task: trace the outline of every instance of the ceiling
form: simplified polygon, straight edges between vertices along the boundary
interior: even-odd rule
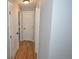
[[[8,0],[14,2],[18,2],[19,6],[23,9],[22,10],[26,11],[24,10],[34,10],[35,9],[37,0],[30,0],[32,1],[28,4],[24,4],[23,1],[24,0]]]
[[[19,0],[19,4],[22,8],[22,10],[34,10],[36,5],[36,1],[38,0],[30,0],[32,1],[28,4],[24,4],[23,1],[24,0]]]

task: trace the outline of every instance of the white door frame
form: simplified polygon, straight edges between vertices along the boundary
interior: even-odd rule
[[[40,8],[36,8],[35,15],[35,37],[34,35],[35,39],[35,52],[37,55],[37,59],[38,59],[38,55],[39,47],[39,36],[40,24]]]

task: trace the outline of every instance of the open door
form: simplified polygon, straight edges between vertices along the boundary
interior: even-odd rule
[[[17,50],[19,47],[19,41],[18,28],[18,12],[17,14],[18,10],[19,9],[16,9],[12,3],[8,2],[8,33],[9,39],[8,37],[10,51],[10,59],[14,59],[15,53],[16,55]]]

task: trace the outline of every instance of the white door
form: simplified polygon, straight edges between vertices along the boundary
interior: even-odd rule
[[[18,10],[14,7],[16,6],[13,6],[9,1],[9,9],[10,7],[9,14],[9,22],[8,20],[9,24],[9,33],[10,45],[10,51],[11,59],[14,59],[15,53],[16,55],[17,50],[19,47],[19,41],[17,31],[18,33]]]
[[[23,40],[26,40],[33,41],[34,35],[33,36],[34,32],[34,11],[23,11]]]

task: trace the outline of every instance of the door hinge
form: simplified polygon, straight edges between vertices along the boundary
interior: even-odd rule
[[[12,35],[10,35],[10,39],[12,39]]]
[[[9,11],[10,16],[11,15],[11,11]]]

